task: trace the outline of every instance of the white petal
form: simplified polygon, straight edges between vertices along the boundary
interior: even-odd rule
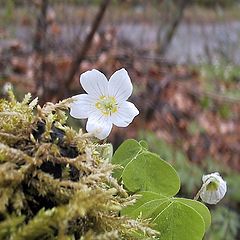
[[[126,101],[125,101],[119,104],[119,106],[118,111],[115,113],[111,115],[111,120],[113,124],[119,127],[125,127],[127,126],[133,121],[134,117],[138,115],[139,113],[138,109],[137,109],[133,103]]]
[[[211,191],[207,191],[206,188],[201,192],[200,196],[203,202],[210,204],[214,204],[212,202],[212,192]]]
[[[107,79],[104,74],[99,71],[95,69],[92,69],[94,70],[84,72],[80,77],[80,82],[84,90],[91,95],[93,95],[97,97],[101,96],[105,96],[108,95],[108,83]]]
[[[227,190],[227,185],[225,181],[222,181],[220,184],[218,191],[219,191],[221,197],[222,199],[225,195]]]
[[[133,87],[129,76],[126,70],[125,69],[121,69],[117,71],[111,76],[111,77],[109,81],[108,91],[110,96],[115,96],[117,100],[117,102],[121,102],[127,100],[130,96],[132,93]]]
[[[209,174],[206,175],[203,175],[202,180],[204,183],[209,179],[212,178],[216,178],[217,180],[222,179],[219,173],[217,172]]]
[[[218,193],[219,192],[212,191],[208,191],[207,190],[203,191],[200,195],[200,196],[203,202],[210,204],[217,204],[221,199]]]
[[[95,111],[96,111],[94,107],[95,101],[95,99],[91,96],[87,94],[81,94],[79,95],[73,96],[74,101],[70,104],[70,114],[72,117],[82,119],[87,118]]]
[[[94,115],[90,116],[87,122],[86,129],[88,132],[94,134],[94,136],[101,140],[105,139],[110,133],[112,128],[112,124],[109,120],[109,119],[102,116],[101,115],[100,119],[98,115]]]

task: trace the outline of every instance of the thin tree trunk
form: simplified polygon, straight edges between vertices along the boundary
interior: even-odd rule
[[[160,37],[161,34],[160,33],[161,29],[158,30],[158,40],[157,53],[160,55],[164,55],[164,54],[167,50],[172,40],[173,36],[174,36],[179,25],[180,24],[184,14],[184,11],[191,1],[189,0],[180,0],[176,3],[177,5],[177,11],[175,15],[173,16],[172,21],[171,21],[163,38]]]
[[[93,22],[92,23],[90,32],[87,35],[82,46],[77,52],[70,67],[69,73],[65,81],[64,82],[64,88],[63,90],[69,89],[70,84],[73,82],[75,74],[79,71],[79,67],[86,56],[87,53],[91,46],[94,35],[96,32],[103,18],[107,8],[111,0],[103,0],[99,8],[99,10]]]
[[[40,98],[41,101],[45,101],[40,97],[43,97],[45,90],[45,64],[46,46],[46,42],[47,22],[47,18],[48,0],[42,0],[41,3],[41,10],[38,18],[37,21],[36,31],[34,40],[33,44],[33,48],[36,54],[36,58],[39,59],[39,66],[36,67],[35,72],[36,89],[36,93]]]

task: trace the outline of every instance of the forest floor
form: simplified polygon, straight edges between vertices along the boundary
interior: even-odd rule
[[[237,64],[240,60],[240,50],[239,46],[240,26],[239,9],[233,8],[222,12],[197,8],[188,9],[164,57],[158,57],[155,53],[157,38],[158,24],[162,18],[157,10],[136,8],[130,10],[123,7],[117,10],[113,5],[107,12],[104,20],[98,32],[95,36],[90,51],[81,65],[81,72],[94,67],[109,75],[117,69],[123,67],[127,69],[136,87],[133,99],[141,113],[129,130],[115,129],[110,138],[116,147],[124,138],[136,137],[142,129],[155,132],[156,136],[184,150],[189,160],[195,163],[199,163],[210,156],[218,162],[234,169],[240,171],[240,68]],[[23,9],[16,9],[11,17],[1,10],[0,14],[6,20],[0,24],[0,71],[1,87],[8,81],[13,84],[20,96],[27,91],[33,92],[37,84],[34,80],[34,73],[38,60],[33,48],[36,21],[35,16],[37,10],[30,5]],[[49,27],[47,32],[46,43],[47,52],[45,61],[47,66],[45,75],[49,95],[56,95],[48,100],[59,101],[57,94],[60,76],[68,70],[72,60],[72,54],[81,44],[88,30],[96,6],[86,12],[83,8],[66,7],[59,5],[53,7],[49,13]],[[77,77],[71,88],[71,95],[78,93],[75,89],[80,89]]]

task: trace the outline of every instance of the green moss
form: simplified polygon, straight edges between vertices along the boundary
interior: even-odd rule
[[[127,192],[111,176],[113,166],[110,162],[112,151],[111,145],[107,144],[100,145],[88,134],[83,134],[81,130],[77,132],[70,127],[66,125],[66,111],[71,100],[65,100],[56,104],[48,103],[42,108],[37,106],[37,100],[30,101],[31,95],[27,94],[22,102],[17,102],[12,93],[10,93],[10,100],[0,99],[0,239],[6,240],[63,239],[140,239],[136,233],[141,233],[143,240],[156,235],[147,222],[133,220],[125,217],[119,217],[119,212],[123,207],[132,203],[134,199],[128,196]]]

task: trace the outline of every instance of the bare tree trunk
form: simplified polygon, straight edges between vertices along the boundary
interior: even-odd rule
[[[160,55],[164,55],[164,54],[167,50],[176,31],[179,25],[180,24],[184,14],[184,11],[191,1],[189,0],[179,0],[175,3],[177,4],[176,8],[177,8],[176,12],[173,16],[171,22],[170,22],[165,34],[164,35],[162,39],[161,36],[161,30],[159,27],[158,34],[158,44],[156,52]]]
[[[74,55],[73,61],[70,68],[69,73],[67,77],[64,82],[64,89],[62,90],[66,91],[66,89],[69,89],[71,83],[73,82],[75,74],[79,71],[79,67],[84,59],[87,53],[91,46],[94,35],[96,32],[103,18],[107,8],[111,0],[103,0],[100,6],[97,14],[93,22],[92,23],[90,32],[87,35],[81,48],[77,51],[75,57]]]
[[[33,48],[36,54],[36,58],[39,62],[39,66],[38,64],[35,69],[35,73],[36,89],[36,95],[38,95],[39,96],[41,101],[45,100],[40,98],[44,95],[45,89],[45,68],[46,42],[47,21],[47,18],[48,0],[42,0],[41,3],[41,10],[38,18],[37,21],[36,31],[34,40],[33,44]]]

